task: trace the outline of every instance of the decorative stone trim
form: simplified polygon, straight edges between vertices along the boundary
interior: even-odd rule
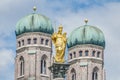
[[[31,48],[29,47],[34,47],[32,48],[37,47],[35,48],[39,49],[43,51],[46,51],[51,52],[51,50],[52,52],[51,47],[40,46],[36,46],[30,45],[32,46],[28,46],[22,47],[16,50],[17,54],[18,53],[25,51],[25,50]]]
[[[40,50],[50,52],[53,50],[50,48],[44,47],[40,47],[39,46]]]
[[[24,78],[24,75],[17,77],[17,79]]]
[[[40,35],[44,36],[51,37],[51,34],[49,34],[41,32],[31,32],[27,33],[24,33],[20,35],[16,36],[17,39],[23,37],[23,36],[34,35]]]
[[[89,44],[83,44],[81,45],[77,45],[70,48],[67,50],[69,51],[73,49],[82,48],[92,48],[101,49],[105,49],[102,47],[97,45]]]
[[[49,78],[49,75],[45,74],[39,74],[43,77],[45,77]]]
[[[23,47],[21,48],[16,50],[16,53],[19,53],[24,51],[29,48],[27,47]]]
[[[68,60],[68,63],[72,63],[70,64],[77,62],[77,60],[89,60],[95,63],[99,63],[102,64],[103,62],[103,60],[101,59],[96,58],[84,57],[85,58],[81,57],[83,58],[74,58],[70,60]]]

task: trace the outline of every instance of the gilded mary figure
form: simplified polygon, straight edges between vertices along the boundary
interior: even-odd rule
[[[64,57],[66,45],[67,40],[66,35],[66,33],[64,33],[62,34],[63,27],[61,25],[58,29],[58,32],[56,33],[57,32],[53,33],[52,38],[52,40],[55,46],[56,53],[54,57],[55,62],[60,63],[64,63]]]

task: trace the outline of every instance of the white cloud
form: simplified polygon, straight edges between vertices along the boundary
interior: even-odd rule
[[[12,48],[16,46],[16,45],[11,42],[15,42],[13,41],[7,41],[6,43],[6,40],[1,38],[0,39],[0,48],[4,48],[2,47],[7,48]],[[8,46],[8,44],[9,44],[9,45]]]
[[[2,71],[6,69],[7,68],[9,68],[8,64],[9,65],[10,65],[14,63],[14,52],[10,49],[1,49],[0,52],[0,71]]]
[[[0,9],[1,11],[0,12],[8,10],[11,10],[11,7],[16,6],[20,6],[22,3],[22,5],[28,2],[29,0],[24,1],[20,0],[1,0],[0,3]],[[22,6],[21,5],[21,7],[22,7]]]
[[[7,49],[3,48],[5,49],[0,49],[0,79],[3,80],[14,80],[14,56],[15,58],[14,54],[15,54],[13,50],[11,49]]]

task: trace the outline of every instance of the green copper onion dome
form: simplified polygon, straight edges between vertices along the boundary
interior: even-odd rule
[[[96,27],[89,25],[84,25],[82,26],[81,26],[77,28],[73,31],[72,32],[68,38],[67,44],[69,49],[71,47],[72,47],[76,45],[89,44],[91,44],[101,46],[104,48],[105,48],[105,40],[104,35],[102,31]]]
[[[31,14],[24,17],[18,21],[16,26],[16,30],[15,33],[16,31],[16,36],[20,35],[20,34],[28,32],[42,32],[46,33],[51,34],[54,32],[51,21],[50,20],[50,19],[45,16],[40,14],[34,14],[36,13],[32,14]]]

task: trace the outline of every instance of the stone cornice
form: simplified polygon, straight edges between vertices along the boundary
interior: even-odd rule
[[[77,45],[72,47],[68,49],[69,51],[73,49],[82,48],[87,48],[85,47],[91,48],[103,49],[101,50],[105,49],[104,48],[100,46],[91,44],[86,44],[82,45]]]
[[[76,58],[68,60],[69,61],[67,62],[72,64],[80,60],[85,60],[90,61],[94,63],[97,63],[102,64],[103,62],[103,60],[98,58],[87,57],[84,57],[80,58]]]
[[[53,50],[49,47],[43,46],[26,46],[22,47],[16,50],[17,53],[23,52],[23,51],[27,50],[32,47],[32,48],[41,49],[39,50],[44,51],[51,52]]]
[[[27,33],[24,33],[20,35],[16,36],[17,39],[23,37],[23,36],[34,35],[40,35],[44,36],[51,37],[51,34],[44,33],[40,32],[31,32]]]
[[[20,53],[26,50],[27,49],[29,48],[27,47],[23,47],[18,49],[17,48],[16,53]]]

